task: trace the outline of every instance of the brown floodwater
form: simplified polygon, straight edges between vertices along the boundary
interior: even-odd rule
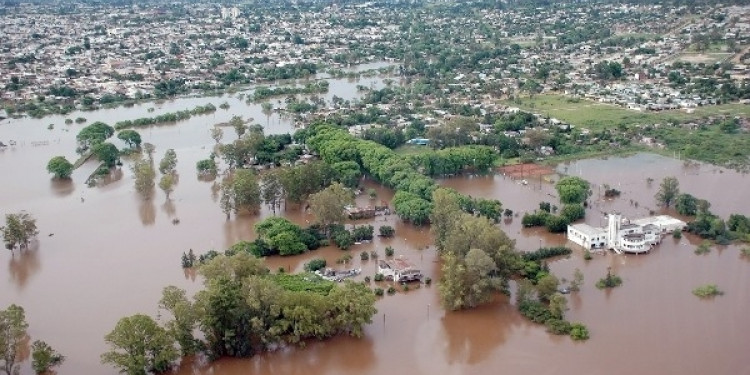
[[[362,339],[343,337],[308,344],[304,349],[289,348],[248,359],[225,359],[209,364],[186,358],[176,374],[381,374],[394,371],[422,374],[488,374],[492,373],[589,374],[750,374],[748,315],[750,311],[750,262],[739,257],[737,246],[715,247],[709,255],[698,256],[692,252],[700,241],[687,235],[680,240],[667,239],[649,255],[597,255],[586,263],[579,248],[571,256],[549,264],[555,274],[570,279],[577,267],[586,275],[582,292],[569,296],[568,319],[587,324],[592,339],[582,344],[546,333],[544,327],[528,322],[518,314],[508,298],[499,295],[493,303],[471,311],[447,312],[440,308],[435,284],[380,298],[377,313]],[[116,374],[117,370],[99,363],[99,354],[106,350],[103,338],[123,316],[142,312],[160,318],[157,304],[162,287],[173,284],[194,293],[201,286],[200,278],[180,268],[180,254],[192,248],[199,253],[211,249],[221,250],[241,239],[253,240],[253,224],[272,213],[265,209],[259,215],[225,220],[210,181],[197,180],[193,165],[210,153],[213,142],[207,129],[237,113],[247,115],[245,102],[227,97],[233,107],[175,125],[142,129],[143,140],[156,145],[158,159],[168,147],[177,150],[180,180],[169,202],[159,190],[149,202],[137,197],[128,163],[102,186],[90,188],[83,183],[96,165],[88,164],[76,171],[71,182],[52,181],[44,169],[50,157],[63,154],[74,160],[75,135],[82,125],[63,125],[62,118],[7,120],[0,123],[0,140],[16,139],[18,146],[0,151],[0,214],[25,210],[34,215],[40,229],[39,239],[29,251],[0,254],[0,307],[14,302],[26,308],[30,338],[44,340],[68,357],[58,374]],[[603,211],[618,210],[631,217],[647,215],[654,206],[654,195],[662,176],[675,175],[680,181],[682,190],[711,201],[713,211],[724,216],[734,212],[750,214],[745,192],[750,191],[750,177],[711,166],[683,166],[683,162],[649,154],[628,157],[581,161],[558,167],[559,171],[581,176],[594,183],[587,223],[600,225]],[[497,225],[515,239],[520,250],[566,243],[564,236],[520,228],[520,215],[534,209],[541,200],[557,202],[551,182],[530,178],[525,185],[504,176],[461,176],[438,182],[475,196],[497,198],[519,215]],[[359,261],[359,252],[375,250],[382,256],[388,244],[420,266],[428,277],[439,279],[439,265],[428,229],[403,223],[393,215],[355,224],[394,225],[396,237],[353,246],[351,267],[363,267],[362,277],[375,274],[375,261]],[[298,271],[310,258],[323,257],[332,263],[346,252],[326,247],[298,257],[267,259],[269,267]],[[147,115],[146,106],[85,113],[89,121],[134,118]],[[606,292],[594,288],[595,281],[605,275],[609,266],[625,280],[622,287]],[[716,283],[726,294],[713,300],[699,300],[690,290],[705,283]],[[165,112],[221,100],[188,98],[162,104]],[[599,186],[606,183],[624,192],[620,198],[606,201],[599,196]],[[313,220],[312,216],[292,207],[283,214],[301,225]],[[378,199],[390,200],[393,192],[367,181],[365,187],[377,189]],[[268,127],[268,133],[290,131],[291,125],[280,118],[278,127]],[[32,374],[28,361],[23,364],[22,374]],[[367,204],[368,197],[360,196],[360,204]]]

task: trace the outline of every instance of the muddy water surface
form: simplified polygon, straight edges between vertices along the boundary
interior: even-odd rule
[[[702,257],[692,253],[699,240],[688,235],[677,241],[669,238],[651,254],[638,256],[598,255],[586,263],[578,250],[570,257],[550,263],[554,273],[570,279],[576,267],[584,271],[586,282],[580,293],[569,296],[569,320],[585,322],[592,335],[587,343],[575,343],[566,337],[556,337],[519,316],[506,297],[499,296],[495,302],[472,311],[449,313],[439,307],[436,284],[381,298],[377,314],[361,340],[344,337],[309,343],[303,351],[291,348],[245,360],[221,360],[209,365],[186,358],[178,374],[381,374],[394,371],[421,374],[541,373],[546,374],[750,374],[748,323],[750,295],[747,291],[750,262],[739,258],[736,246],[717,248]],[[80,125],[65,126],[60,119],[4,121],[0,126],[0,140],[15,139],[20,145],[0,152],[0,206],[3,214],[24,209],[36,216],[41,233],[35,248],[23,253],[0,252],[0,307],[14,302],[26,308],[32,338],[45,340],[68,357],[59,374],[116,374],[116,370],[100,364],[98,355],[106,349],[102,339],[120,317],[140,312],[159,317],[156,306],[162,287],[173,284],[193,292],[200,287],[200,279],[178,267],[182,251],[223,249],[241,239],[254,239],[252,224],[273,213],[264,210],[259,217],[239,217],[226,222],[210,183],[195,178],[194,163],[210,154],[212,143],[207,129],[214,123],[227,120],[246,104],[238,101],[227,111],[191,119],[176,126],[160,126],[141,131],[145,141],[157,145],[157,158],[168,148],[176,148],[180,180],[170,202],[159,191],[151,201],[143,201],[134,193],[132,176],[126,164],[104,187],[88,188],[83,183],[95,166],[85,166],[74,174],[72,182],[52,182],[43,169],[54,154],[74,159],[75,135]],[[744,193],[750,189],[747,176],[709,166],[685,167],[680,161],[644,154],[626,158],[583,161],[560,167],[559,171],[579,175],[596,184],[586,222],[598,226],[602,212],[617,210],[634,217],[646,215],[654,207],[653,196],[663,175],[676,175],[683,190],[711,201],[714,212],[725,216],[732,212],[750,214]],[[518,214],[535,209],[541,200],[557,202],[551,183],[529,179],[526,184],[499,176],[464,176],[439,182],[471,195],[497,198]],[[374,250],[384,257],[383,247],[390,245],[422,267],[427,276],[439,278],[439,264],[427,229],[404,224],[391,216],[355,224],[395,225],[397,237],[354,246],[351,266],[364,268],[361,277],[374,274],[375,261],[360,261],[358,252]],[[516,240],[520,250],[566,243],[564,236],[520,228],[520,215],[498,225]],[[267,259],[270,268],[298,270],[312,257],[325,257],[331,264],[345,252],[327,247],[300,257]],[[109,122],[148,115],[136,108],[88,113],[83,116]],[[604,293],[592,285],[610,268],[624,278],[624,286]],[[695,286],[715,282],[727,295],[708,301],[699,300],[690,293]],[[622,197],[608,202],[598,195],[599,186],[606,183],[623,191]],[[301,224],[314,220],[312,216],[291,208],[283,214]],[[378,189],[378,199],[390,200],[393,193],[368,181],[366,186]],[[178,107],[189,108],[206,101],[182,98]],[[269,133],[288,131],[291,125],[280,122],[278,128],[268,127]],[[32,141],[46,141],[45,146],[32,146]],[[49,122],[57,123],[53,130],[45,130]],[[32,373],[27,361],[22,373]],[[649,187],[647,176],[656,179]]]

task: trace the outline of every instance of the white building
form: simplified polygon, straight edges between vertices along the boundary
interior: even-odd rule
[[[652,247],[661,241],[662,236],[677,229],[684,230],[687,223],[667,215],[661,215],[639,219],[632,221],[625,219],[618,213],[608,214],[608,224],[606,228],[597,228],[584,223],[568,225],[567,236],[569,240],[587,249],[598,249],[605,248],[613,250],[619,253],[642,253],[650,251]]]
[[[224,19],[235,19],[239,17],[240,13],[240,12],[239,8],[235,7],[229,8],[222,7],[221,10],[221,18]]]
[[[420,280],[423,276],[421,272],[414,264],[410,262],[403,256],[396,257],[398,258],[387,260],[378,260],[378,272],[384,275],[386,279],[392,280],[396,282],[415,281]]]

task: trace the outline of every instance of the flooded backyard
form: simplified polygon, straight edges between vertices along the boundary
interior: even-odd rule
[[[591,374],[750,374],[748,319],[750,312],[750,261],[740,258],[737,246],[714,247],[710,254],[700,256],[692,253],[700,240],[688,235],[679,240],[668,238],[649,255],[595,255],[591,262],[582,259],[582,249],[549,265],[556,275],[570,279],[578,267],[586,276],[580,293],[568,295],[568,320],[586,323],[592,338],[584,343],[548,334],[543,326],[531,323],[518,314],[508,297],[498,296],[495,302],[470,311],[450,313],[440,308],[436,283],[382,298],[377,304],[378,312],[360,340],[342,336],[322,342],[310,342],[304,350],[291,348],[246,359],[225,359],[209,364],[186,358],[176,374],[381,374],[394,371],[419,374],[492,374],[496,373]],[[15,139],[17,146],[0,151],[0,214],[25,210],[35,216],[40,231],[38,243],[30,251],[0,254],[0,307],[15,303],[26,309],[30,337],[44,340],[67,357],[58,374],[117,374],[116,369],[99,364],[99,355],[106,350],[103,338],[121,317],[141,312],[159,318],[157,304],[163,287],[173,284],[194,293],[201,285],[200,278],[180,268],[180,254],[192,248],[199,254],[211,249],[221,250],[240,240],[254,240],[253,224],[273,214],[265,209],[257,216],[244,216],[226,221],[209,182],[197,180],[194,163],[209,156],[214,143],[208,129],[238,114],[264,125],[267,133],[292,132],[292,125],[278,114],[264,115],[258,105],[248,105],[234,95],[217,98],[187,98],[163,103],[82,113],[91,122],[100,120],[108,123],[226,101],[232,107],[176,124],[140,129],[144,141],[156,145],[157,159],[170,147],[178,154],[179,183],[168,202],[160,190],[151,201],[143,201],[136,193],[127,162],[107,185],[90,188],[83,182],[93,167],[88,165],[75,172],[71,182],[52,181],[45,169],[48,159],[59,154],[75,160],[75,135],[84,125],[63,125],[63,117],[0,121],[0,140]],[[731,213],[750,214],[750,176],[706,165],[685,165],[683,161],[647,154],[601,160],[585,160],[559,166],[557,172],[582,176],[594,185],[586,222],[601,226],[604,212],[619,211],[633,219],[657,211],[653,197],[663,176],[677,176],[682,191],[710,201],[714,212],[726,218]],[[552,182],[528,177],[527,184],[499,175],[464,176],[438,181],[467,194],[498,199],[519,215],[497,225],[515,239],[520,250],[567,243],[565,236],[521,228],[521,216],[542,201],[558,203]],[[394,215],[356,223],[395,226],[397,236],[351,247],[352,266],[364,268],[358,279],[375,273],[376,261],[359,261],[359,252],[375,250],[383,257],[387,244],[422,268],[426,276],[439,279],[439,263],[427,228],[404,224]],[[323,257],[331,264],[345,252],[334,248],[323,248],[298,257],[267,259],[268,267],[299,271],[310,258]],[[596,289],[594,284],[610,267],[623,278],[623,286],[607,292]],[[690,290],[705,283],[716,283],[726,294],[713,300],[699,300]],[[292,207],[283,214],[303,226],[315,218]],[[356,85],[382,85],[382,77],[348,82],[351,98],[356,98]],[[599,192],[604,183],[622,191],[622,197],[606,201]],[[375,188],[379,199],[390,201],[393,192],[366,180],[366,188]],[[347,96],[332,83],[330,95]],[[32,374],[28,361],[23,364],[22,374]],[[235,138],[227,130],[224,141]]]

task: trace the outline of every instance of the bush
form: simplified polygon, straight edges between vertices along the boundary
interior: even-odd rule
[[[409,291],[410,287],[409,289],[409,285],[405,284],[403,284],[402,289],[402,290],[406,292],[407,291]]]
[[[383,296],[384,294],[384,290],[381,288],[375,288],[374,290],[374,294],[377,296]]]
[[[377,259],[379,256],[377,252],[373,250],[373,251],[370,252],[370,258],[375,259]]]
[[[584,257],[583,255],[584,260],[591,260],[592,258],[591,252],[587,249],[584,252]]]
[[[545,226],[549,232],[554,233],[561,233],[567,231],[567,227],[569,223],[568,219],[562,216],[548,215],[545,220]]]
[[[680,229],[677,228],[673,230],[672,234],[673,238],[678,239],[680,239],[682,237],[682,233]]]
[[[581,219],[585,218],[585,210],[583,206],[578,204],[571,204],[567,205],[564,205],[559,215],[564,218],[569,222],[572,222]]]
[[[529,227],[544,226],[546,222],[547,218],[550,214],[545,211],[540,211],[533,213],[525,213],[522,219],[522,225],[525,227]]]
[[[551,312],[545,306],[545,305],[538,301],[530,300],[532,301],[524,301],[519,304],[518,308],[520,313],[525,317],[537,323],[541,324],[545,323],[549,320],[555,318]]]
[[[583,324],[579,323],[572,323],[570,330],[570,336],[573,340],[578,341],[584,341],[589,339],[589,333],[587,329]]]
[[[350,262],[352,258],[352,255],[349,253],[347,253],[337,259],[336,262],[338,264],[344,264]]]
[[[724,292],[718,289],[717,285],[713,284],[709,284],[695,288],[692,292],[695,295],[701,298],[708,298],[724,294]]]
[[[609,269],[606,277],[601,279],[596,283],[596,287],[600,289],[609,288],[613,288],[622,285],[622,280],[618,275],[612,274]]]
[[[312,272],[325,268],[327,264],[326,260],[322,258],[315,258],[306,263],[304,266],[305,271]]]
[[[395,251],[391,246],[387,246],[385,249],[385,253],[387,257],[390,257],[394,255]]]
[[[553,319],[546,320],[545,325],[547,327],[547,331],[553,334],[558,335],[568,335],[571,331],[571,324],[565,320],[557,319]]]
[[[537,261],[548,258],[563,255],[568,255],[572,253],[572,249],[562,246],[558,246],[556,247],[548,247],[540,248],[536,251],[524,253],[522,255],[522,259],[526,261]]]
[[[360,254],[360,258],[362,261],[366,261],[369,260],[369,253],[365,251],[362,251]]]
[[[350,248],[354,243],[354,238],[349,231],[343,230],[345,231],[340,231],[336,233],[333,239],[334,243],[342,250],[346,250]]]
[[[431,285],[432,279],[430,277],[426,277],[424,280],[425,284],[427,285]]]
[[[703,241],[695,250],[694,253],[698,255],[702,255],[705,254],[710,253],[711,249],[711,242],[706,240],[707,241]]]
[[[379,282],[384,280],[384,275],[380,273],[376,273],[374,276],[374,281]]]
[[[366,241],[372,240],[374,232],[374,228],[370,224],[365,226],[359,226],[353,229],[353,238],[355,242]]]
[[[387,290],[387,293],[390,295],[392,295],[396,293],[396,289],[392,286],[389,286]]]
[[[383,226],[379,227],[379,235],[382,237],[393,237],[395,234],[395,230],[393,227],[389,226],[385,225],[387,226]]]

